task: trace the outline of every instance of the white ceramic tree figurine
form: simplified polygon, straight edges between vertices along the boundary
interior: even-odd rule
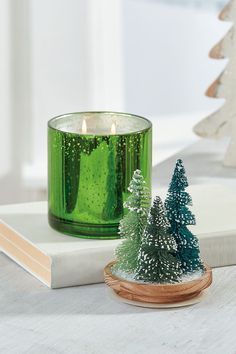
[[[200,122],[194,127],[195,133],[203,137],[214,138],[218,138],[226,136],[230,136],[230,142],[224,160],[224,165],[229,166],[236,167],[236,25],[236,0],[231,0],[222,11],[219,16],[219,19],[225,21],[229,21],[233,23],[233,25],[225,36],[210,52],[210,57],[214,59],[221,59],[228,58],[229,61],[225,69],[207,90],[206,95],[215,98],[224,98],[226,103],[217,111]]]

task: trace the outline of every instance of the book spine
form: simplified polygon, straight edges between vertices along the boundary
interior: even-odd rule
[[[231,231],[222,233],[213,233],[209,235],[201,235],[199,238],[200,247],[202,259],[209,265],[214,268],[215,267],[221,267],[225,266],[236,265],[236,229]]]

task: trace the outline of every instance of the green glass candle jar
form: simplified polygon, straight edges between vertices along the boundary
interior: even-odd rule
[[[140,169],[146,181],[147,186],[151,187],[152,145],[152,123],[145,118],[130,114],[110,112],[83,112],[63,115],[51,119],[48,124],[48,178],[49,224],[58,231],[78,237],[107,239],[118,238],[118,224],[124,213],[123,204],[128,195],[128,187],[134,171]]]

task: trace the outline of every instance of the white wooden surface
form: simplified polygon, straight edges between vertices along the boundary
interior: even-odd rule
[[[214,269],[213,274],[214,278],[212,286],[208,295],[200,304],[180,309],[153,310],[135,307],[117,302],[109,296],[104,284],[100,284],[55,290],[51,290],[47,288],[5,256],[0,253],[0,353],[7,354],[46,354],[50,353],[69,354],[117,354],[222,354],[236,354],[236,266],[232,267]],[[166,185],[173,168],[175,159],[181,156],[184,160],[191,183],[219,183],[235,186],[236,176],[236,170],[223,167],[221,163],[221,156],[225,142],[211,142],[203,141],[189,148],[155,167],[153,175],[155,185]]]
[[[214,270],[214,282],[209,294],[200,304],[180,309],[153,310],[135,307],[117,302],[109,296],[104,284],[85,286],[55,290],[49,290],[11,261],[5,256],[0,254],[0,353],[16,354],[79,353],[114,354],[118,353],[137,354],[147,353],[152,354],[235,354],[236,350],[236,267],[220,268]]]

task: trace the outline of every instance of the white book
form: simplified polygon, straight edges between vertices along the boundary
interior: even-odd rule
[[[94,283],[98,283],[103,281],[103,266],[113,258],[113,250],[120,240],[100,240],[82,239],[70,236],[64,235],[54,230],[49,226],[47,218],[47,202],[34,202],[21,204],[0,206],[0,248],[3,252],[49,287],[56,288]]]
[[[56,288],[103,282],[103,267],[114,258],[114,249],[122,240],[100,240],[82,239],[61,234],[50,227],[47,220],[47,202],[36,202],[14,205],[0,206],[0,248],[3,252],[49,287]],[[196,185],[189,188],[194,204],[192,210],[196,214],[197,225],[191,227],[191,231],[199,237],[202,258],[212,267],[216,267],[236,264],[236,191],[219,185]],[[164,197],[166,190],[158,190],[158,194]]]

